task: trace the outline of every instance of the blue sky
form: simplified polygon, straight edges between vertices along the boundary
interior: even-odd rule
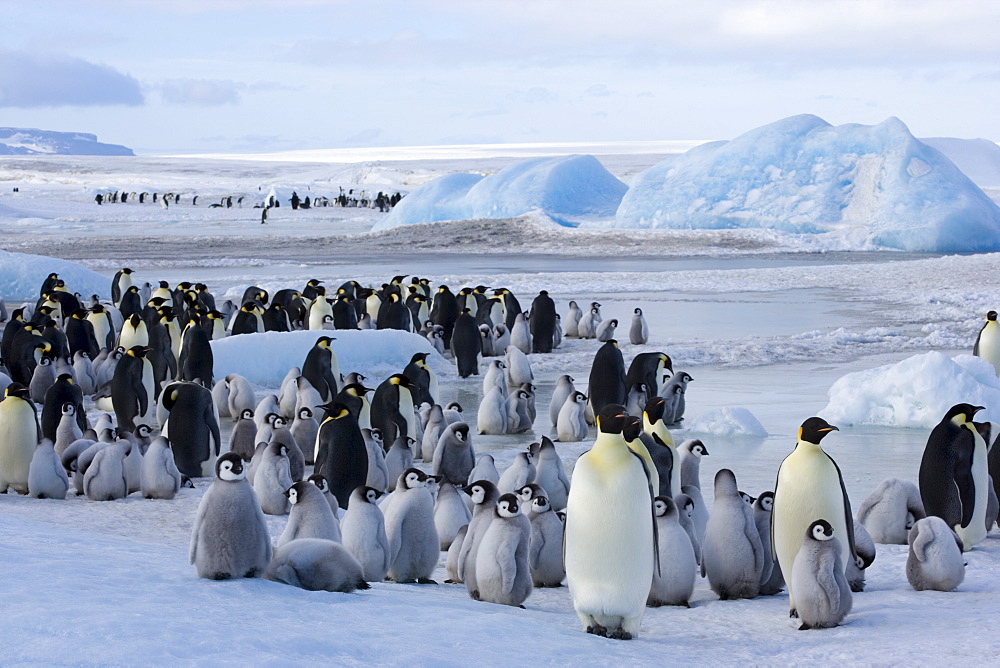
[[[111,0],[68,2],[0,0],[4,36],[0,44],[0,125],[96,133],[102,141],[127,145],[141,152],[237,152],[319,148],[467,143],[606,141],[660,139],[727,139],[762,124],[798,113],[815,113],[832,123],[876,123],[897,115],[919,136],[1000,137],[1000,3],[983,0],[828,0],[713,1],[667,0],[409,0],[360,2],[305,0]]]

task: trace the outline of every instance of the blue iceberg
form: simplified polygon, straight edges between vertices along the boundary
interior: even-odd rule
[[[608,218],[614,215],[627,189],[626,185],[605,169],[597,159],[588,154],[530,159],[513,164],[490,176],[459,173],[442,176],[417,189],[407,196],[386,216],[374,226],[372,230],[383,230],[402,225],[450,220],[511,218],[535,211],[540,211],[562,225],[573,225],[586,218]]]
[[[847,232],[861,230],[865,244],[917,252],[1000,251],[1000,208],[939,151],[917,140],[900,120],[893,117],[876,126],[849,124],[836,127],[813,115],[799,115],[764,126],[729,141],[704,144],[672,160],[661,162],[635,177],[616,214],[615,227],[626,228],[705,229],[772,228],[795,233]]]

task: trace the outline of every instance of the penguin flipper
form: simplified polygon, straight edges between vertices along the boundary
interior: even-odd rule
[[[838,552],[833,550],[824,550],[818,561],[816,574],[817,584],[825,596],[829,610],[834,611],[839,610],[840,606],[840,588],[837,583],[835,575],[837,568],[837,556]]]
[[[207,512],[208,503],[211,493],[211,486],[203,496],[197,511],[193,526],[190,546],[189,551],[189,563],[193,565],[195,562],[201,525]]]
[[[910,545],[914,555],[917,560],[922,563],[926,561],[925,549],[927,545],[933,542],[934,536],[932,531],[927,530],[921,531],[919,523],[911,529]],[[963,548],[959,538],[959,546],[960,552]]]
[[[508,540],[498,551],[496,557],[500,568],[502,592],[505,594],[510,594],[513,588],[516,579],[517,567],[515,557],[515,551],[509,543],[513,542]]]
[[[214,441],[215,447],[214,449],[216,458],[221,454],[221,435],[217,417],[214,408],[213,402],[210,401],[206,406],[205,416],[208,424],[211,436]],[[209,453],[211,456],[211,445]]]
[[[971,522],[974,511],[976,494],[974,478],[972,474],[972,461],[975,444],[971,429],[963,429],[961,434],[957,437],[961,442],[957,444],[958,458],[955,469],[954,481],[958,488],[961,505],[961,527],[967,527]]]
[[[149,398],[147,394],[146,389],[142,381],[142,370],[140,366],[139,374],[132,374],[132,389],[137,399],[139,406],[138,416],[142,416],[146,414],[148,407]]]
[[[661,575],[661,568],[659,550],[658,527],[656,520],[655,507],[652,501],[656,495],[652,487],[651,475],[644,459],[637,453],[629,448],[629,452],[639,461],[646,478],[648,491],[650,498],[650,515],[652,523],[653,535],[653,542],[654,562],[657,576]]]
[[[533,569],[537,568],[539,562],[539,558],[545,543],[544,537],[542,533],[538,531],[537,538],[534,535],[529,542],[529,567]]]
[[[844,504],[845,524],[849,549],[849,555],[852,557],[857,554],[854,531],[854,517],[849,498],[843,478],[842,473],[835,461],[828,455],[826,455],[833,464],[837,472]],[[772,514],[772,528],[773,526],[773,512]],[[773,528],[772,530],[772,540],[773,538]]]

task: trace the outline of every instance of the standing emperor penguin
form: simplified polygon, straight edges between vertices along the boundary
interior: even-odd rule
[[[265,519],[252,487],[246,479],[243,459],[233,453],[225,453],[216,461],[216,477],[202,497],[194,523],[189,554],[190,563],[195,565],[200,577],[219,580],[240,577],[258,577],[264,573],[272,557],[272,548]]]
[[[482,351],[482,341],[476,320],[472,315],[470,309],[465,307],[454,322],[454,327],[450,339],[450,348],[456,361],[459,377],[466,378],[471,375],[479,375],[479,361]]]
[[[521,511],[519,498],[514,494],[504,494],[498,500],[494,510],[495,515],[484,535],[477,556],[476,570],[480,596],[479,600],[503,605],[520,606],[533,591],[533,583],[528,558],[529,545],[531,538],[531,523]]]
[[[624,405],[627,398],[626,374],[622,354],[615,339],[611,339],[602,346],[595,355],[590,373],[588,390],[590,403],[592,407],[594,415],[599,415],[607,405]]]
[[[539,353],[551,353],[554,346],[554,338],[557,314],[554,302],[544,289],[533,300],[530,311],[529,323],[532,345],[532,352]]]
[[[370,412],[372,427],[380,429],[383,437],[383,442],[391,446],[400,434],[417,440],[416,418],[410,380],[404,374],[393,374],[377,387],[372,399]]]
[[[438,495],[435,502],[434,519],[440,542],[440,549],[444,551],[448,550],[455,539],[460,529],[471,521],[471,511],[465,501],[465,497],[459,491],[455,484],[443,480],[439,485]]]
[[[831,523],[822,518],[811,523],[804,535],[802,545],[795,558],[788,589],[796,591],[797,610],[802,623],[798,630],[838,626],[852,608],[852,595],[845,576],[845,565],[841,559],[842,550]]]
[[[990,310],[986,316],[986,321],[977,336],[973,351],[973,355],[983,358],[992,364],[996,373],[1000,376],[1000,324],[997,320],[998,315],[996,311]]]
[[[198,325],[197,320],[191,319],[182,334],[178,368],[178,380],[198,381],[203,386],[211,390],[214,382],[214,358],[208,334]]]
[[[365,580],[371,582],[383,581],[390,566],[391,555],[382,512],[376,502],[383,493],[370,487],[359,486],[352,492],[348,508],[341,521],[341,529],[343,544],[352,553],[362,566]]]
[[[629,336],[630,343],[634,345],[643,345],[648,342],[649,334],[648,326],[645,319],[641,308],[635,307],[630,327]]]
[[[297,444],[299,444],[305,459],[305,464],[310,465],[314,464],[315,452],[315,445],[319,428],[319,423],[315,418],[311,408],[304,406],[298,410],[290,428],[291,433]]]
[[[154,426],[155,422],[154,378],[152,365],[147,358],[149,348],[137,345],[130,348],[117,364],[111,385],[113,406],[119,428],[133,432],[138,423]]]
[[[299,481],[291,485],[285,492],[291,506],[287,524],[277,542],[277,548],[291,541],[304,538],[315,538],[341,542],[341,531],[338,519],[330,507],[323,492],[310,481]]]
[[[630,364],[626,376],[626,385],[630,386],[640,382],[646,385],[650,397],[661,394],[663,387],[662,378],[668,373],[673,374],[672,360],[668,355],[662,352],[638,353]]]
[[[558,379],[551,398],[549,406],[549,416],[553,427],[557,426],[559,413],[569,396],[576,391],[574,384],[574,378],[567,374],[563,374]]]
[[[981,490],[989,481],[978,475],[974,464],[977,442],[983,439],[972,422],[975,414],[984,408],[963,403],[953,406],[931,432],[922,456],[919,472],[919,486],[924,508],[927,514],[941,517],[963,539],[963,549],[967,551],[972,548],[974,539],[985,529],[983,521],[976,527],[972,526],[977,503],[982,497]]]
[[[367,447],[356,418],[343,404],[336,403],[331,407],[330,414],[320,425],[316,442],[317,448],[315,470],[327,479],[331,492],[337,499],[341,508],[347,508],[350,495],[353,490],[367,483],[369,458]]]
[[[323,336],[318,338],[316,342],[307,355],[302,367],[302,374],[319,393],[323,402],[330,402],[338,393],[340,380],[339,365],[336,355],[330,346],[333,337]]]
[[[762,545],[764,557],[764,564],[760,582],[759,595],[773,595],[778,593],[782,590],[784,583],[780,570],[774,559],[771,540],[771,515],[773,507],[773,492],[766,491],[761,493],[754,502],[753,507],[754,522]]]
[[[253,487],[263,512],[270,515],[284,515],[289,513],[289,502],[285,492],[292,484],[286,447],[278,443],[273,443],[264,448],[258,463],[254,464],[255,468]]]
[[[29,471],[36,447],[41,437],[37,416],[34,405],[30,400],[28,388],[19,383],[11,383],[5,390],[5,398],[0,403],[0,493],[5,493],[10,487],[21,494],[29,494]]]
[[[122,268],[113,277],[111,289],[112,302],[115,307],[119,307],[123,295],[133,284],[131,276],[134,271],[129,268]]]
[[[53,442],[48,439],[42,439],[35,448],[29,467],[27,484],[30,498],[41,498],[65,499],[69,486],[67,473],[55,451]]]
[[[221,453],[221,436],[219,422],[210,391],[200,384],[185,381],[171,383],[166,386],[161,394],[162,406],[170,412],[163,428],[163,435],[170,439],[174,458],[181,473],[191,478],[208,476],[215,468],[215,460]]]
[[[391,553],[391,565],[387,574],[388,579],[401,583],[436,584],[431,578],[440,553],[440,542],[434,522],[434,500],[427,486],[428,476],[418,469],[411,468],[401,473],[393,495],[393,500],[385,515],[385,525]]]
[[[703,456],[710,455],[701,439],[689,439],[681,443],[677,450],[680,455],[681,481],[680,480],[681,487],[688,486],[692,486],[700,488],[700,461]]]
[[[473,504],[473,517],[468,526],[467,532],[462,544],[458,559],[457,581],[464,583],[470,596],[475,600],[479,597],[478,586],[476,578],[476,561],[480,542],[494,516],[493,509],[500,495],[495,484],[487,479],[478,479],[464,488],[465,493],[469,495]]]
[[[757,596],[765,561],[763,549],[755,522],[752,508],[741,497],[738,491],[735,477],[730,469],[721,469],[715,476],[714,508],[708,522],[703,545],[703,565],[712,590],[723,600],[742,598],[753,598]]]
[[[577,338],[579,335],[579,323],[583,314],[582,310],[575,301],[571,300],[568,305],[568,311],[564,326],[564,335],[568,338]]]
[[[662,449],[657,455],[656,460],[670,458],[669,496],[673,496],[683,491],[684,484],[681,478],[681,456],[676,447],[672,435],[667,428],[663,419],[665,404],[662,397],[653,396],[648,400],[643,412],[643,431],[652,437],[655,446]],[[663,466],[666,468],[666,461]]]
[[[790,613],[794,618],[797,614],[794,584],[788,577],[806,532],[816,520],[823,519],[830,523],[835,534],[847,538],[843,541],[837,541],[841,551],[840,560],[842,567],[855,558],[852,510],[840,470],[836,463],[819,445],[824,436],[839,429],[818,417],[810,417],[802,423],[795,448],[781,463],[778,472],[772,509],[772,546],[775,557],[788,585]]]
[[[468,424],[463,423],[456,423],[443,428],[433,455],[433,474],[442,476],[442,482],[464,485],[475,466],[475,451],[470,440]]]
[[[545,489],[548,501],[553,510],[561,510],[565,508],[568,497],[570,482],[567,476],[561,459],[552,440],[545,436],[542,436],[535,459],[536,472],[533,482]]]
[[[531,523],[531,535],[528,558],[534,587],[560,587],[565,577],[562,555],[563,551],[563,523],[546,497],[538,494],[530,501],[529,519]]]
[[[652,584],[647,600],[647,606],[656,607],[666,605],[675,605],[688,607],[695,583],[697,565],[693,545],[686,531],[680,522],[678,508],[670,497],[659,496],[654,499],[654,510],[658,527],[658,550],[662,563],[667,566],[658,573],[654,573]]]
[[[654,517],[649,476],[641,459],[629,449],[622,435],[628,416],[622,405],[609,404],[597,415],[598,435],[594,446],[577,459],[568,499],[564,550],[567,582],[574,607],[586,632],[618,639],[631,639],[637,637],[657,560]]]
[[[940,517],[930,516],[916,521],[908,536],[909,550],[906,568],[908,582],[917,591],[929,590],[952,591],[964,580],[965,566],[962,550],[963,545],[961,539]]]
[[[170,500],[174,498],[181,486],[181,474],[176,465],[170,443],[166,437],[160,436],[152,442],[143,457],[140,478],[140,488],[143,497],[149,499],[153,498]]]

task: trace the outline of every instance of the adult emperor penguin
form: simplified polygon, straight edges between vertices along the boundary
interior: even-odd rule
[[[400,434],[416,439],[418,437],[414,407],[414,401],[409,378],[402,374],[394,374],[377,386],[371,404],[371,417],[372,427],[380,429],[385,443],[391,446]]]
[[[590,373],[588,390],[590,403],[592,407],[594,415],[599,415],[607,405],[624,405],[627,398],[626,372],[622,355],[616,340],[612,339],[602,345],[595,355]]]
[[[618,639],[637,638],[655,567],[657,563],[655,527],[649,478],[642,460],[629,449],[622,435],[628,416],[622,405],[609,404],[598,414],[598,437],[593,447],[578,458],[574,469],[567,507],[565,542],[565,562],[568,586],[574,607],[586,632]]]
[[[284,492],[291,505],[288,521],[277,542],[279,548],[291,541],[304,538],[317,538],[341,542],[341,531],[339,522],[326,500],[323,492],[310,481],[297,481]]]
[[[650,436],[654,444],[650,449],[663,448],[659,454],[650,452],[655,461],[666,460],[666,454],[670,455],[670,484],[669,495],[673,496],[682,491],[684,485],[681,478],[681,458],[671,434],[664,423],[663,419],[665,404],[662,398],[654,396],[648,400],[643,412],[643,431]]]
[[[199,384],[185,381],[171,383],[164,388],[161,397],[162,406],[170,412],[163,428],[163,434],[171,440],[173,454],[179,471],[189,477],[207,477],[215,468],[215,461],[222,451],[221,435],[218,417],[209,390]]]
[[[343,543],[361,564],[365,580],[370,582],[383,580],[390,567],[391,555],[382,512],[376,502],[383,493],[370,487],[359,486],[351,494],[348,508],[340,523]]]
[[[841,560],[842,550],[831,523],[823,519],[818,519],[810,524],[804,535],[802,545],[795,559],[789,582],[789,589],[797,592],[797,607],[802,624],[799,630],[837,626],[852,608],[852,594],[844,574],[845,566]]]
[[[529,323],[533,353],[551,353],[554,346],[554,337],[556,322],[556,312],[555,303],[545,290],[541,290],[532,303],[530,311]]]
[[[454,321],[453,333],[451,333],[450,346],[456,361],[459,376],[465,378],[471,375],[479,375],[479,360],[482,350],[482,341],[476,320],[472,315],[470,309],[465,308]]]
[[[529,545],[531,537],[531,523],[521,511],[519,498],[514,494],[504,494],[498,500],[494,510],[495,516],[484,534],[477,556],[476,568],[479,591],[479,600],[503,605],[520,606],[534,590],[528,557]]]
[[[321,395],[323,402],[329,402],[338,394],[341,380],[338,361],[336,355],[331,346],[332,337],[320,336],[307,355],[302,367],[302,374]]]
[[[391,553],[391,563],[387,576],[390,580],[401,583],[436,584],[431,578],[440,553],[440,542],[434,522],[434,500],[427,486],[428,475],[412,467],[401,474],[397,483],[392,502],[385,514],[385,525]]]
[[[817,417],[810,417],[801,424],[795,449],[781,463],[778,472],[772,509],[772,546],[776,560],[787,579],[791,616],[797,615],[794,585],[787,576],[791,573],[795,558],[803,542],[803,536],[815,520],[823,519],[829,522],[835,535],[843,536],[846,540],[838,541],[841,549],[840,562],[843,567],[855,557],[852,510],[840,470],[836,463],[820,446],[821,439],[838,428]]]
[[[663,384],[662,379],[666,372],[673,373],[672,359],[664,352],[651,352],[649,353],[639,353],[630,363],[626,377],[626,385],[631,386],[637,383],[645,383],[649,397],[660,394]]]
[[[325,591],[346,593],[371,588],[364,578],[362,567],[349,551],[336,541],[313,538],[301,538],[279,545],[274,551],[273,557],[266,570],[265,577],[270,580],[298,587],[310,591]]]
[[[350,496],[354,489],[367,483],[369,458],[365,442],[356,418],[343,404],[336,403],[331,407],[329,416],[320,425],[316,441],[315,470],[327,479],[331,492],[337,498],[341,508],[347,508]]]
[[[703,558],[704,570],[713,591],[723,600],[742,598],[752,598],[757,596],[765,560],[762,547],[751,507],[742,499],[738,491],[735,477],[730,469],[720,469],[715,478],[715,494],[713,511],[707,526],[703,547]]]
[[[977,336],[973,351],[973,355],[981,357],[992,364],[996,373],[1000,376],[1000,324],[997,320],[998,315],[996,311],[990,310],[986,316],[986,321]]]
[[[134,271],[129,268],[122,268],[113,277],[111,289],[112,302],[115,307],[119,307],[122,297],[129,287],[133,285],[131,276]]]
[[[952,591],[963,581],[965,573],[965,564],[962,552],[962,541],[954,531],[938,516],[931,516],[917,521],[908,534],[909,551],[906,566],[907,580],[916,591],[930,590]]]
[[[439,393],[437,377],[427,363],[428,353],[418,352],[413,355],[402,373],[410,380],[412,386],[411,391],[413,395],[414,404],[418,406],[424,403],[435,404]]]
[[[237,577],[258,577],[264,573],[272,557],[272,549],[265,518],[252,488],[246,479],[243,459],[233,453],[225,453],[216,461],[216,477],[201,499],[194,523],[189,553],[190,563],[196,566],[199,577],[219,580]]]
[[[111,383],[112,401],[119,428],[133,432],[138,423],[154,426],[155,405],[153,387],[154,382],[152,365],[146,357],[150,349],[142,346],[132,346],[118,363]]]
[[[66,403],[71,403],[74,408],[74,414],[77,426],[83,431],[88,427],[85,410],[83,404],[83,392],[73,380],[70,374],[62,373],[46,391],[41,413],[41,436],[56,442],[58,435],[58,428],[64,412],[63,408]]]
[[[925,513],[943,518],[962,538],[965,552],[971,549],[975,537],[985,528],[982,521],[978,527],[972,527],[977,501],[982,497],[981,488],[988,484],[988,480],[976,475],[977,468],[973,466],[978,440],[983,440],[972,422],[974,415],[984,408],[963,403],[953,406],[931,432],[922,456],[919,472],[919,485]]]
[[[197,319],[190,319],[184,330],[181,339],[181,346],[178,364],[178,380],[196,381],[210,390],[214,383],[214,357],[208,334],[198,323]]]

